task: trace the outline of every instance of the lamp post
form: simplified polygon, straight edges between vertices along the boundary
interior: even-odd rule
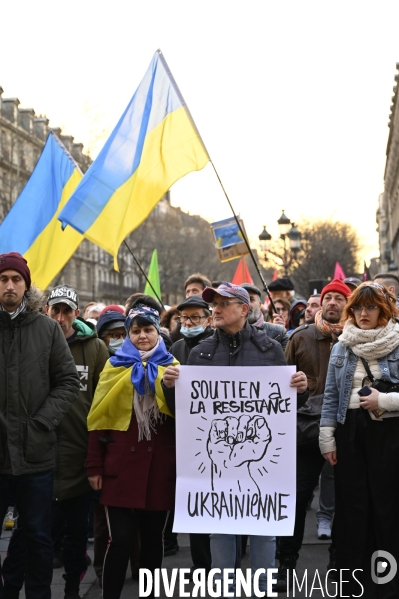
[[[271,247],[272,237],[267,231],[265,225],[259,237],[261,251],[264,253],[264,260],[268,261],[268,254],[271,254],[281,260],[285,275],[289,275],[289,269],[292,263],[297,257],[297,255],[301,248],[301,233],[294,223],[292,223],[283,210],[281,215],[277,222],[279,227],[279,236],[283,243],[283,251],[282,255],[272,250]]]

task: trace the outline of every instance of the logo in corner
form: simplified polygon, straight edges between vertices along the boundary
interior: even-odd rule
[[[372,554],[371,561],[371,576],[374,583],[382,585],[392,581],[397,572],[397,563],[395,558],[388,551],[378,550]]]

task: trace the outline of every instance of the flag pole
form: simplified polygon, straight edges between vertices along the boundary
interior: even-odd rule
[[[158,295],[151,282],[142,268],[139,262],[136,258],[132,250],[126,241],[124,239],[124,243],[132,256],[142,274],[151,288],[163,309],[165,310],[165,307],[161,299]]]
[[[193,118],[176,82],[170,70],[162,52],[159,48],[157,52],[162,63],[179,98],[186,111],[194,129],[196,132],[209,158],[210,163],[212,166],[226,198],[232,211],[232,212],[252,260],[263,285],[263,288],[269,299],[275,313],[277,313],[273,300],[265,280],[261,272],[258,264],[250,247],[246,236],[234,210],[229,198],[214,164],[205,145]]]

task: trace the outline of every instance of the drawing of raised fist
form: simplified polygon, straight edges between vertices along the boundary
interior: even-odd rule
[[[248,491],[248,485],[252,486],[255,484],[259,493],[259,488],[251,473],[250,467],[251,463],[260,461],[265,455],[272,437],[271,432],[264,417],[258,415],[251,417],[243,414],[240,418],[228,417],[221,419],[214,419],[211,424],[207,445],[207,451],[212,463],[212,489],[219,487],[218,483],[226,485],[226,473],[229,472],[229,478],[237,481],[238,490],[244,492]]]

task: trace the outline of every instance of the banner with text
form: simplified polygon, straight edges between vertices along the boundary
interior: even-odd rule
[[[270,535],[292,535],[295,517],[296,462],[296,389],[289,386],[290,380],[295,370],[295,366],[263,367],[217,367],[180,366],[180,375],[176,385],[176,423],[177,479],[174,532]]]

